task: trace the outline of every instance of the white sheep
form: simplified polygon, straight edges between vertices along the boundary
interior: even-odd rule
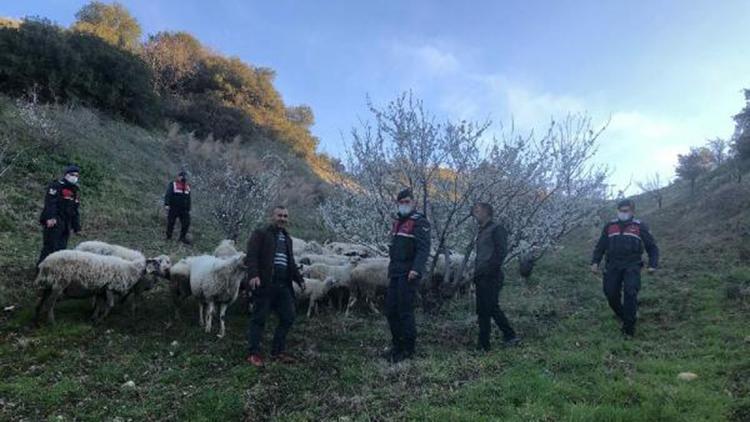
[[[211,332],[213,314],[218,303],[219,307],[220,328],[218,337],[222,338],[225,334],[225,316],[226,310],[237,298],[241,282],[245,276],[245,268],[243,264],[245,254],[241,253],[231,258],[223,259],[208,255],[194,257],[189,260],[190,272],[190,291],[199,301],[199,322],[207,334]]]
[[[358,256],[364,258],[374,255],[374,251],[366,246],[359,244],[354,243],[338,242],[332,242],[325,245],[325,249],[332,253],[336,255],[353,256]]]
[[[220,258],[229,258],[237,255],[239,252],[236,248],[235,241],[230,239],[222,240],[213,253],[214,256]]]
[[[351,272],[350,283],[350,299],[345,314],[347,317],[351,309],[361,297],[363,298],[373,312],[380,313],[374,303],[377,292],[387,288],[389,283],[388,272],[389,259],[385,258],[369,258],[362,260]]]
[[[148,260],[151,264],[156,264],[157,270],[144,275],[122,298],[123,303],[132,294],[131,307],[131,315],[135,316],[136,305],[139,300],[142,293],[152,288],[156,282],[156,277],[168,277],[171,264],[171,259],[164,254]],[[98,255],[113,256],[119,257],[128,261],[135,261],[146,260],[145,256],[141,252],[125,247],[100,241],[86,241],[76,245],[75,250],[93,253]],[[101,311],[98,307],[101,306],[101,300],[97,301],[95,297],[95,314]]]
[[[36,308],[35,322],[39,322],[41,315],[46,312],[48,321],[54,324],[54,306],[62,294],[71,297],[89,296],[103,293],[107,298],[102,308],[97,308],[92,318],[96,321],[106,317],[114,305],[114,293],[125,295],[147,272],[152,273],[158,271],[158,264],[144,259],[139,259],[135,261],[128,261],[119,257],[102,255],[76,250],[61,250],[49,255],[39,266],[39,271],[35,283],[40,289],[40,296]]]
[[[298,258],[298,263],[305,265],[309,265],[319,263],[330,265],[344,265],[352,261],[351,257],[326,254],[303,254]]]
[[[116,256],[129,261],[136,261],[140,259],[145,259],[145,257],[141,252],[121,246],[107,243],[102,241],[86,241],[79,244],[75,247],[75,250],[84,251],[101,255],[107,255]]]
[[[328,277],[322,280],[315,278],[305,278],[305,288],[303,291],[295,282],[293,287],[297,301],[309,300],[307,315],[308,319],[315,312],[317,312],[318,306],[318,302],[326,296],[329,291],[337,285],[337,281],[332,277]]]

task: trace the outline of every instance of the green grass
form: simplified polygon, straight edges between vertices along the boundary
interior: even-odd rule
[[[149,293],[135,321],[121,308],[99,327],[87,323],[88,304],[84,301],[63,302],[59,307],[58,324],[32,331],[28,326],[31,314],[26,306],[2,326],[0,394],[5,403],[0,417],[42,419],[58,417],[92,420],[115,417],[137,420],[226,420],[251,419],[320,420],[326,419],[377,420],[400,418],[420,420],[622,421],[746,420],[750,412],[750,325],[750,301],[727,299],[719,276],[691,274],[689,285],[666,274],[644,278],[640,325],[636,340],[623,340],[600,292],[600,282],[585,272],[585,260],[567,251],[547,256],[538,269],[535,285],[524,285],[512,277],[501,295],[504,307],[524,339],[523,346],[480,354],[473,351],[476,329],[468,298],[458,298],[442,315],[419,315],[420,349],[418,360],[392,367],[378,358],[388,339],[383,318],[362,312],[348,319],[330,310],[316,318],[299,317],[290,338],[291,348],[302,360],[292,367],[274,364],[260,371],[244,364],[246,317],[236,307],[229,316],[228,336],[221,340],[199,331],[193,304],[186,306],[183,320],[174,320],[166,290],[158,289]],[[697,381],[678,381],[676,374],[687,371],[698,374]],[[121,386],[130,379],[137,385],[132,391]]]

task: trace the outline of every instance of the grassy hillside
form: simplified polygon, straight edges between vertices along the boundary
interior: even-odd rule
[[[175,321],[164,285],[148,293],[135,320],[119,307],[101,326],[88,323],[89,301],[67,301],[58,305],[57,325],[33,329],[29,327],[32,311],[31,269],[41,240],[36,220],[45,183],[70,159],[83,165],[85,239],[98,238],[140,248],[149,254],[166,251],[175,257],[210,250],[220,236],[199,218],[195,226],[196,245],[191,249],[162,241],[161,190],[179,162],[170,152],[164,135],[150,133],[82,110],[55,110],[55,116],[67,141],[60,148],[24,158],[14,172],[0,180],[0,283],[3,303],[18,306],[0,317],[0,420],[393,420],[641,421],[750,420],[750,257],[747,235],[750,230],[750,185],[732,183],[719,171],[702,181],[697,196],[691,200],[686,186],[677,185],[667,189],[664,210],[656,210],[650,200],[639,200],[640,216],[649,221],[663,252],[663,268],[656,276],[643,276],[639,331],[635,340],[622,339],[601,292],[601,281],[587,272],[590,249],[599,229],[598,222],[570,237],[564,247],[545,256],[529,285],[521,282],[512,267],[500,301],[525,341],[521,347],[478,354],[472,350],[477,332],[470,297],[459,298],[440,316],[417,314],[421,339],[418,359],[391,367],[377,358],[387,342],[385,319],[363,311],[348,319],[329,310],[310,320],[300,314],[289,343],[302,362],[292,366],[272,365],[259,371],[244,364],[246,318],[237,307],[230,310],[227,338],[220,340],[199,331],[193,304],[185,308],[185,318]],[[0,129],[24,141],[26,129],[4,101]],[[698,379],[688,382],[677,380],[678,372],[696,372]]]
[[[85,108],[54,106],[36,106],[24,111],[6,97],[0,96],[0,136],[13,140],[15,150],[39,144],[41,133],[54,133],[54,143],[42,141],[40,146],[21,156],[0,183],[0,305],[12,304],[28,295],[33,275],[32,271],[41,246],[41,232],[38,222],[47,183],[61,176],[62,169],[69,163],[78,163],[82,169],[82,236],[71,238],[71,246],[83,240],[104,240],[142,249],[147,254],[168,253],[175,258],[198,251],[211,250],[221,238],[221,234],[208,218],[207,206],[199,188],[194,190],[194,209],[191,230],[195,248],[186,248],[175,243],[163,241],[166,217],[162,205],[164,190],[184,161],[184,152],[175,146],[167,131],[148,131]],[[246,148],[263,148],[286,159],[290,181],[304,187],[317,186],[319,179],[305,161],[291,154],[279,145],[251,145]],[[307,209],[299,209],[295,202],[292,212],[296,215],[294,226],[301,235],[312,237],[320,235],[320,226],[314,213]]]

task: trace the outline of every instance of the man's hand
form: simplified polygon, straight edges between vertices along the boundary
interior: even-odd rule
[[[169,211],[170,207],[169,205],[165,205],[164,208],[166,211]]]
[[[411,270],[408,275],[408,280],[411,281],[418,279],[420,277],[419,273],[413,270]]]
[[[592,274],[597,275],[599,275],[600,271],[599,268],[599,264],[595,263],[591,264],[591,270]]]
[[[260,286],[261,282],[259,277],[255,277],[249,280],[249,288],[252,290]]]
[[[652,267],[648,267],[647,269],[647,273],[650,274],[654,274],[657,270],[656,268]]]
[[[57,224],[57,220],[54,218],[46,220],[46,226],[47,228],[51,228],[55,226]]]

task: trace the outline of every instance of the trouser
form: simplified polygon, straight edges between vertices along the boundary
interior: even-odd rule
[[[386,314],[392,337],[392,343],[393,351],[397,353],[402,353],[413,354],[415,350],[415,343],[417,334],[416,329],[414,307],[419,284],[419,280],[408,280],[407,275],[391,277],[386,295]]]
[[[624,328],[631,329],[635,326],[637,315],[637,296],[640,289],[641,282],[640,278],[641,266],[630,266],[632,267],[618,268],[619,267],[606,268],[603,279],[603,290],[611,308],[617,316],[622,320]]]
[[[62,250],[67,248],[68,240],[71,232],[64,222],[58,220],[58,223],[54,226],[50,228],[45,226],[43,229],[43,244],[37,264],[37,266],[49,255],[55,251]]]
[[[292,326],[295,318],[294,296],[290,286],[285,282],[276,282],[271,285],[258,288],[253,291],[252,298],[254,306],[249,325],[248,334],[249,354],[256,354],[260,353],[260,346],[263,335],[266,320],[271,311],[275,312],[279,319],[274,335],[271,354],[275,355],[284,352],[286,348],[286,337]]]
[[[490,345],[491,325],[493,319],[502,332],[505,340],[511,339],[516,335],[506,316],[499,306],[499,295],[503,282],[503,273],[496,275],[479,275],[475,277],[476,293],[476,310],[478,317],[479,332],[478,341],[478,347],[485,349],[489,349]]]
[[[190,215],[189,211],[177,208],[170,207],[168,213],[166,235],[167,239],[171,239],[174,227],[177,219],[181,220],[180,221],[180,239],[184,239],[186,237],[190,224]]]

